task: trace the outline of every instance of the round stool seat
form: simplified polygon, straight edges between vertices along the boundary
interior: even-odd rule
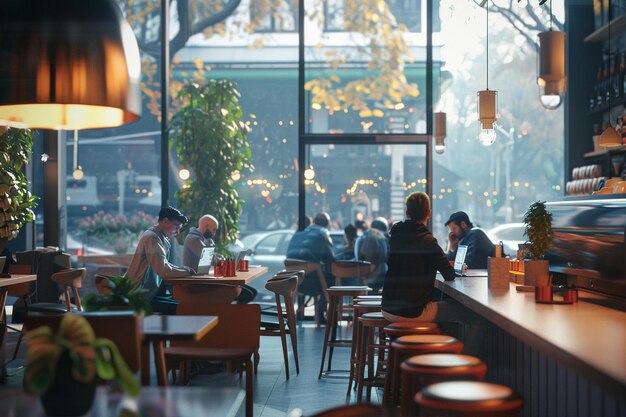
[[[521,408],[523,404],[522,399],[514,393],[512,389],[506,386],[490,383],[471,381],[452,381],[433,384],[426,387],[416,394],[415,400],[426,415],[457,415],[458,412],[473,413],[478,416],[482,413],[491,413],[489,415],[510,416],[515,415],[515,411]]]
[[[381,301],[372,300],[370,301],[360,301],[356,303],[356,305],[363,306],[376,307],[380,307],[381,305]]]
[[[371,288],[366,286],[333,286],[327,289],[327,291],[329,296],[341,297],[346,296],[356,296],[362,294],[367,294],[367,292],[371,291]]]
[[[382,300],[382,295],[364,295],[356,297],[357,300]]]
[[[361,315],[359,318],[360,322],[362,319],[364,324],[365,322],[366,321],[375,321],[373,320],[382,321],[387,321],[384,317],[382,313],[383,312],[369,312]]]
[[[393,348],[399,351],[421,349],[421,347],[426,348],[428,352],[444,351],[450,353],[461,353],[464,344],[452,336],[433,334],[420,334],[418,335],[412,335],[397,337],[392,343]]]
[[[392,339],[403,336],[419,334],[439,334],[440,332],[436,323],[430,322],[394,322],[385,327],[384,331]]]
[[[480,359],[473,356],[458,354],[437,353],[433,354],[425,354],[413,356],[407,359],[402,363],[401,368],[403,372],[414,375],[449,376],[468,377],[472,377],[479,380],[483,379],[487,371],[487,366]]]

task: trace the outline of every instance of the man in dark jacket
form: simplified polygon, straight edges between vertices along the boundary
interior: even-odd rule
[[[454,280],[456,274],[434,236],[428,230],[425,225],[431,213],[429,196],[422,192],[414,192],[406,198],[406,220],[393,225],[390,233],[388,265],[382,296],[382,308],[384,316],[392,321],[400,321],[410,319],[419,319],[423,321],[433,321],[437,312],[437,303],[431,302],[431,296],[437,271],[441,272],[445,280]]]
[[[425,225],[431,213],[429,196],[422,192],[414,192],[406,198],[406,221],[395,223],[390,232],[390,251],[388,261],[388,271],[385,279],[382,297],[382,308],[384,317],[391,321],[427,321],[439,323],[454,322],[470,325],[465,338],[465,352],[469,354],[478,354],[481,349],[484,331],[481,320],[456,302],[442,301],[433,301],[431,297],[437,270],[447,282],[455,279],[455,273],[446,256],[434,237],[427,229]]]
[[[328,232],[327,228],[330,223],[330,217],[327,212],[317,214],[312,224],[301,231],[296,232],[293,236],[289,244],[286,256],[287,258],[304,260],[317,263],[323,263],[322,267],[325,274],[326,280],[329,286],[333,285],[334,279],[330,273],[331,265],[334,260],[332,241]],[[313,296],[322,295],[322,309],[318,309],[319,320],[323,321],[321,316],[325,310],[326,302],[319,279],[317,274],[307,274],[299,287],[299,291],[304,294]]]
[[[445,224],[450,230],[449,237],[449,246],[448,259],[454,261],[457,251],[458,245],[466,245],[467,249],[465,261],[469,269],[487,269],[488,257],[493,255],[494,245],[483,230],[474,226],[466,213],[461,210],[452,214],[449,219]]]

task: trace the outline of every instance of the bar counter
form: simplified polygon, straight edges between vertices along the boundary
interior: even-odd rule
[[[534,416],[545,415],[626,415],[626,401],[623,397],[626,392],[626,311],[622,308],[610,308],[606,306],[611,300],[589,292],[579,291],[579,302],[567,305],[535,303],[533,292],[517,292],[513,283],[509,289],[488,289],[486,277],[465,277],[446,282],[438,275],[435,286],[450,297],[490,322],[494,328],[486,339],[486,357],[489,367],[499,367],[490,371],[497,379],[514,387],[525,399],[529,407],[523,414]],[[575,406],[583,402],[583,411],[571,414],[572,398]],[[599,406],[604,410],[598,414]]]

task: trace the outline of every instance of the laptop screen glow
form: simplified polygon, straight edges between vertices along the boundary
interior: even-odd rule
[[[211,266],[215,250],[215,247],[204,247],[202,250],[199,261],[197,271],[195,271],[199,274],[208,274]]]
[[[464,264],[467,251],[467,246],[465,245],[458,245],[456,255],[454,263],[454,270],[456,274],[460,275],[462,274],[463,264]]]

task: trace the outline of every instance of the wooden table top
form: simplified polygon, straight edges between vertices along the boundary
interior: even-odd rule
[[[214,283],[218,283],[234,285],[242,285],[247,284],[268,272],[268,268],[263,266],[255,266],[257,267],[250,266],[248,271],[236,271],[237,276],[233,277],[217,277],[209,275],[204,275],[170,278],[164,278],[164,281],[168,284],[173,285]]]
[[[218,324],[218,317],[214,316],[195,316],[173,315],[152,315],[144,318],[143,323],[143,334],[145,339],[152,340],[199,340]]]
[[[465,277],[445,282],[439,274],[435,286],[454,299],[530,346],[587,377],[622,391],[626,390],[626,311],[607,307],[607,298],[579,290],[579,302],[570,305],[542,304],[535,303],[534,292],[519,292],[515,289],[516,285],[511,283],[509,289],[488,289],[486,277]]]
[[[245,396],[244,390],[236,387],[212,387],[208,389],[204,387],[179,386],[175,387],[158,387],[142,386],[138,399],[132,399],[119,392],[110,392],[109,387],[103,386],[97,388],[94,404],[90,412],[85,415],[91,417],[102,417],[119,416],[121,402],[137,407],[137,415],[145,417],[182,417],[213,416],[234,417],[243,403]],[[45,416],[39,399],[19,389],[7,389],[0,392],[0,408],[5,416],[36,417]]]
[[[28,275],[12,274],[10,278],[0,278],[0,287],[9,286],[26,282],[36,281],[37,277],[36,275],[32,275],[30,274]]]

